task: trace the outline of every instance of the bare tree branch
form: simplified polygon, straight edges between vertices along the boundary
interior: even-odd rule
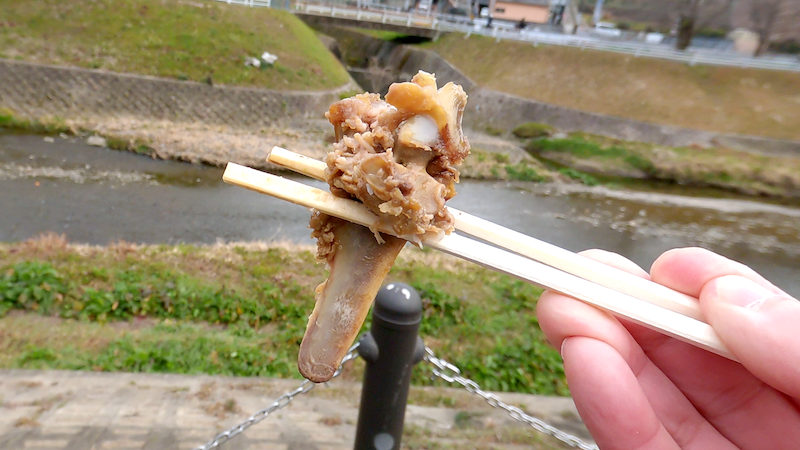
[[[761,0],[757,2],[753,1],[750,8],[750,16],[753,28],[759,37],[759,45],[756,51],[756,56],[761,55],[769,46],[772,33],[781,9],[783,5],[783,0]]]

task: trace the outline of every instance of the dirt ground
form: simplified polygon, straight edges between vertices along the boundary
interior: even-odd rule
[[[223,167],[228,161],[260,169],[277,169],[265,160],[273,146],[279,146],[318,159],[324,159],[334,138],[331,124],[325,118],[271,124],[268,128],[252,129],[193,122],[189,123],[143,119],[135,117],[112,118],[104,117],[91,117],[66,121],[69,126],[77,130],[91,130],[100,135],[126,141],[131,143],[144,142],[151,150],[151,156],[162,159],[172,159]],[[523,160],[533,161],[517,141],[489,135],[477,130],[465,130],[474,152],[509,155],[502,160],[517,163]],[[479,163],[476,158],[470,158],[462,169],[462,176],[484,178],[489,172],[491,159],[485,164]]]

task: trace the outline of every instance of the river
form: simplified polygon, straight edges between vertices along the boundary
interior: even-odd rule
[[[0,241],[18,241],[49,231],[65,234],[70,241],[100,244],[121,240],[144,243],[213,242],[219,241],[276,240],[312,244],[306,225],[309,213],[303,208],[220,182],[222,169],[171,161],[161,161],[130,153],[89,146],[80,138],[9,134],[0,134]],[[670,194],[578,186],[509,182],[465,181],[461,183],[458,195],[450,202],[454,207],[572,250],[596,247],[618,252],[646,267],[663,251],[678,246],[702,246],[748,264],[791,293],[800,297],[800,230],[800,208],[767,204],[743,198],[703,198],[688,190]]]

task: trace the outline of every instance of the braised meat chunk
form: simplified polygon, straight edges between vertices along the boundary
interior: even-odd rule
[[[453,231],[453,219],[445,207],[445,201],[453,197],[459,174],[456,167],[469,153],[469,146],[460,126],[467,96],[460,86],[450,83],[438,89],[433,75],[420,71],[410,82],[393,84],[383,101],[378,94],[361,94],[334,103],[326,115],[334,128],[336,141],[326,159],[326,176],[332,192],[340,197],[357,199],[378,216],[381,228],[390,230],[402,239],[315,212],[311,219],[312,235],[318,240],[318,257],[330,265],[329,279],[317,287],[315,304],[300,350],[298,365],[300,372],[311,381],[320,382],[330,379],[347,349],[352,343],[385,276],[407,240],[418,243]]]

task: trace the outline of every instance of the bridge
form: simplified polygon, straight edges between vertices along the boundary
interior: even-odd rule
[[[441,18],[437,15],[431,15],[421,14],[414,11],[404,12],[386,9],[380,10],[373,10],[358,8],[348,8],[341,5],[325,5],[305,3],[296,3],[293,13],[311,26],[328,25],[354,27],[392,31],[405,35],[433,39],[437,38],[440,32],[439,22]]]

